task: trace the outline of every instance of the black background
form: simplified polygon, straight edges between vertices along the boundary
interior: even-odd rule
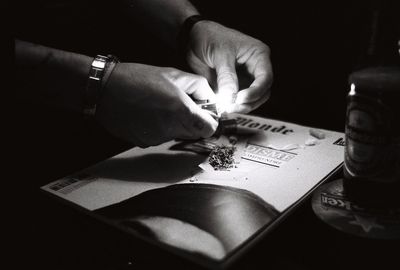
[[[9,234],[11,241],[7,244],[16,256],[13,262],[14,267],[38,265],[55,269],[79,268],[87,267],[91,269],[124,269],[128,259],[112,248],[106,237],[107,229],[98,229],[88,220],[46,198],[38,190],[39,186],[88,166],[131,146],[112,137],[96,125],[88,125],[77,115],[39,105],[29,100],[11,100],[11,107],[5,115],[7,120],[5,145],[11,151],[6,153],[11,176],[3,179],[7,210],[12,210],[5,222],[10,225]],[[271,48],[274,73],[274,81],[271,98],[265,105],[253,112],[257,115],[340,131],[344,130],[346,95],[349,89],[347,79],[351,72],[360,68],[365,64],[365,55],[370,33],[371,8],[376,1],[261,1],[250,0],[238,2],[224,0],[216,1],[193,1],[204,16],[262,40]],[[8,26],[12,28],[16,37],[49,46],[90,55],[111,53],[119,56],[122,60],[164,66],[186,68],[173,51],[163,45],[147,30],[146,25],[137,25],[119,15],[122,11],[110,1],[74,1],[17,1]],[[300,209],[286,221],[269,237],[261,243],[238,264],[237,269],[250,266],[264,268],[270,265],[291,269],[340,268],[356,267],[389,269],[389,263],[394,262],[398,243],[392,242],[370,241],[341,234],[324,225],[313,216],[308,200]],[[396,50],[394,44],[395,37],[399,37],[395,1],[382,1],[387,6],[381,28],[380,61],[392,64]],[[31,92],[36,88],[16,75],[16,80],[11,89],[18,92],[21,87],[28,87]],[[98,27],[92,26],[97,13],[104,14],[105,22]],[[135,258],[137,265],[146,266],[154,261]]]

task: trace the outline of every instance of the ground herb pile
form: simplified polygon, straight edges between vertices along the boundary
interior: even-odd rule
[[[235,167],[233,155],[237,147],[233,146],[227,146],[223,145],[221,146],[215,146],[209,156],[209,163],[214,169],[215,170],[224,170]]]

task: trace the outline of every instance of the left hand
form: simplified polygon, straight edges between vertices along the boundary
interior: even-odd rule
[[[270,93],[270,88],[273,78],[272,67],[270,59],[270,50],[268,46],[260,41],[235,30],[223,26],[217,23],[208,20],[196,23],[191,30],[188,50],[187,55],[187,60],[191,68],[197,73],[207,78],[211,85],[216,86],[217,96],[224,105],[226,112],[236,112],[247,113],[257,108],[269,99]],[[251,77],[250,83],[240,90],[239,85],[244,74],[237,72],[237,68]]]

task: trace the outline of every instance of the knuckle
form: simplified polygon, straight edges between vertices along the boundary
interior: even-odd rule
[[[231,69],[228,67],[221,67],[219,70],[219,75],[223,77],[228,77],[233,78],[231,77],[236,77],[236,73]]]
[[[171,81],[176,81],[179,77],[180,71],[178,69],[171,67],[165,67],[164,69],[163,67],[163,72],[161,73],[164,78]]]
[[[237,87],[237,82],[235,77],[227,75],[228,76],[226,76],[220,75],[217,80],[219,87],[223,86],[226,90],[235,91],[236,91]]]
[[[208,86],[209,85],[208,80],[204,77],[199,76],[199,79],[198,79],[201,86]]]
[[[177,69],[173,67],[165,67],[164,69],[166,73],[167,73],[173,76],[178,74],[178,69]]]
[[[267,54],[269,56],[271,55],[271,51],[268,45],[265,44],[261,42],[260,47],[260,51],[263,53]]]
[[[210,87],[210,85],[207,79],[207,78],[204,77],[199,75],[193,75],[194,77],[195,83],[197,87],[201,87],[202,88],[206,87]]]

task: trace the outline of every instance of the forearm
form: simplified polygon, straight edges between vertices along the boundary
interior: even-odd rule
[[[15,41],[15,57],[16,81],[22,86],[17,88],[19,92],[16,96],[24,98],[34,99],[41,102],[64,109],[77,112],[81,112],[83,107],[83,93],[89,71],[92,58],[87,56],[55,49],[18,40]]]
[[[181,26],[185,19],[192,15],[199,14],[195,7],[187,0],[121,0],[124,6],[123,10],[127,12],[129,17],[139,22],[147,27],[156,35],[172,47],[176,47],[177,45],[176,41]]]

